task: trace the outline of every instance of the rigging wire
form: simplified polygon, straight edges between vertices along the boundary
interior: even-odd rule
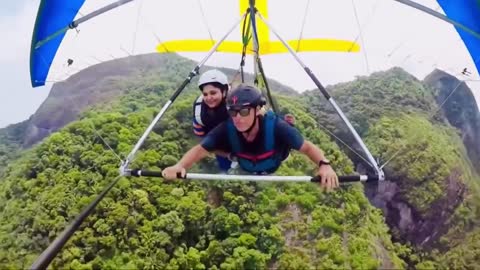
[[[106,141],[99,133],[97,129],[95,127],[92,121],[90,121],[91,127],[92,127],[95,134],[109,149],[121,163],[125,158],[126,157],[122,158],[120,157]]]
[[[360,21],[358,16],[357,9],[355,4],[355,0],[351,0],[352,5],[355,17],[355,18],[359,33],[358,35],[360,38],[361,42],[363,46],[362,50],[365,60],[367,74],[370,74],[370,69],[369,64],[366,47],[366,44],[365,44],[362,32],[362,28],[360,24]]]
[[[371,21],[375,14],[377,9],[380,2],[380,0],[377,0],[374,4],[368,17],[367,16],[367,20],[360,26],[360,30],[361,29],[365,30],[371,22]],[[357,35],[352,43],[351,47],[349,48],[348,52],[351,52],[360,38],[360,34],[357,34]]]
[[[132,51],[132,55],[136,54],[135,53],[135,48],[137,36],[139,22],[140,20],[140,16],[142,9],[143,4],[143,0],[139,2],[139,5],[137,13],[136,23],[135,30],[133,36]]]
[[[212,45],[214,42],[213,36],[212,34],[206,18],[204,10],[201,3],[201,0],[197,0],[197,2],[199,6],[202,17],[202,19],[204,23],[207,28],[208,33],[211,41],[212,41]]]
[[[351,151],[368,164],[373,167],[374,167],[373,164],[360,154],[346,143],[332,132],[330,130],[320,123],[317,122],[321,128],[322,128],[328,133],[345,146]]]
[[[153,25],[147,16],[143,16],[142,18],[146,27],[148,27],[151,32],[151,33],[155,38],[159,45],[161,45],[164,49],[166,53],[168,53],[170,52],[168,48],[166,47],[164,43],[157,34],[154,29]]]
[[[131,56],[130,52],[129,52],[124,48],[122,47],[124,46],[120,46],[120,49],[124,52],[129,56]]]
[[[267,78],[264,71],[260,56],[260,42],[258,38],[258,34],[257,30],[255,16],[258,10],[250,10],[250,19],[252,30],[251,34],[255,37],[253,40],[255,44],[253,44],[257,47],[253,49],[257,51],[255,52],[253,57],[255,62],[254,68],[255,72],[254,82],[257,87],[264,89],[267,95],[267,98],[271,107],[276,114],[278,114],[278,108],[275,102],[271,93],[270,88],[268,84]],[[261,87],[259,87],[259,78],[261,81]],[[252,6],[249,7],[252,8]]]
[[[459,83],[456,85],[445,99],[431,115],[429,115],[429,119],[431,120],[437,114],[450,98],[456,91],[466,80],[459,80]],[[406,145],[402,145],[399,150],[398,150],[381,166],[382,168],[388,164],[395,157],[402,151],[406,148]],[[401,47],[404,46],[407,41],[405,40],[401,42],[386,56],[389,58]],[[403,59],[402,64],[414,54],[410,53]],[[436,12],[442,8],[438,5],[435,9]],[[437,64],[434,64],[433,67],[437,67]],[[421,59],[417,62],[423,61],[423,59]],[[447,70],[451,71],[450,67]]]
[[[463,80],[459,80],[458,84],[457,84],[445,99],[432,114],[429,115],[428,119],[431,120],[432,120],[435,115],[439,112],[444,105],[462,84],[465,83]],[[400,148],[400,149],[395,152],[382,166],[381,164],[381,168],[383,168],[385,166],[395,157],[408,146],[405,144],[403,144]]]
[[[306,22],[306,20],[310,4],[310,0],[308,0],[306,5],[305,7],[304,14],[302,22],[302,24],[299,36],[297,45],[296,52],[298,52],[300,48],[300,44],[303,37],[303,33]]]
[[[463,83],[465,82],[463,80],[459,80],[458,84],[456,86],[445,99],[437,109],[430,117],[431,118],[437,114],[443,106],[448,100],[462,84]]]

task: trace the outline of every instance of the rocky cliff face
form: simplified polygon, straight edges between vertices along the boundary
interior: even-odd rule
[[[121,95],[127,89],[119,86],[119,82],[140,76],[148,72],[157,73],[161,74],[166,72],[169,66],[172,62],[179,61],[179,57],[172,55],[146,54],[148,55],[143,55],[119,59],[106,62],[90,67],[72,76],[65,81],[54,84],[48,97],[31,118],[23,142],[23,147],[28,147],[69,123],[77,119],[78,115],[94,104],[100,104]]]
[[[455,77],[441,70],[435,70],[424,79],[424,83],[434,89],[435,97],[439,105],[443,105],[441,109],[444,115],[451,125],[459,129],[465,146],[468,152],[469,157],[477,171],[480,173],[480,113],[474,97],[470,88],[464,83],[460,81]]]
[[[440,199],[436,200],[429,204],[428,211],[421,211],[407,198],[408,194],[418,187],[414,185],[405,185],[405,183],[415,183],[405,175],[399,175],[391,171],[385,171],[389,181],[374,185],[369,185],[366,189],[367,195],[375,206],[382,210],[395,238],[399,240],[411,243],[415,246],[423,249],[442,248],[440,238],[446,235],[456,221],[452,218],[457,208],[467,200],[468,194],[475,191],[469,189],[465,182],[466,172],[460,168],[460,164],[456,165],[442,181],[441,189],[443,194]],[[475,169],[480,173],[480,113],[472,92],[467,85],[456,78],[440,70],[435,70],[424,79],[423,84],[432,89],[437,105],[442,107],[436,117],[456,128],[465,147],[468,156],[463,157],[466,165],[470,161]],[[424,181],[430,181],[427,177]]]
[[[452,221],[452,217],[455,210],[464,200],[466,192],[466,188],[461,179],[462,176],[460,171],[454,170],[445,180],[446,187],[445,196],[431,204],[429,211],[425,213],[418,211],[415,206],[410,204],[404,196],[407,188],[398,183],[409,181],[405,179],[390,179],[377,185],[369,185],[366,189],[366,193],[373,205],[381,209],[385,216],[387,223],[392,231],[392,235],[398,240],[411,243],[415,246],[429,250],[438,247],[438,242],[442,236],[446,234]]]

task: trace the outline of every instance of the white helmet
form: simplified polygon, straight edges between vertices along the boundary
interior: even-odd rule
[[[218,83],[224,85],[228,87],[228,79],[226,75],[222,72],[216,69],[213,69],[203,73],[200,77],[198,82],[198,86],[202,91],[202,86],[209,83]]]

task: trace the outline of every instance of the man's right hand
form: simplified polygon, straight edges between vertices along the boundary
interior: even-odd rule
[[[177,175],[179,172],[183,178],[186,174],[186,171],[184,167],[178,164],[175,165],[170,167],[165,168],[162,172],[162,175],[165,180],[174,180],[178,178]]]

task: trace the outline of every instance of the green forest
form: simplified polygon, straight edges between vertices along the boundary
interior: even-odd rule
[[[398,200],[410,206],[416,219],[424,221],[425,226],[409,233],[388,223],[389,218],[366,197],[367,189],[376,189],[376,184],[355,184],[345,185],[333,192],[325,192],[316,184],[181,180],[166,182],[159,178],[122,178],[71,238],[49,266],[54,269],[337,269],[472,268],[477,265],[480,249],[479,236],[480,208],[478,176],[474,171],[458,132],[446,122],[442,114],[434,114],[436,106],[432,90],[400,69],[394,69],[333,87],[329,89],[375,155],[383,162],[399,152],[385,168],[388,182],[396,184]],[[0,194],[0,269],[27,269],[38,256],[89,203],[117,176],[120,162],[131,150],[146,128],[182,80],[180,74],[168,80],[151,71],[133,77],[117,78],[112,84],[123,90],[123,94],[84,112],[78,119],[29,149],[18,151],[21,143],[14,139],[25,130],[23,126],[1,133],[1,154]],[[306,138],[323,149],[339,175],[353,173],[360,159],[331,135],[330,131],[351,146],[355,144],[317,89],[298,96],[273,89],[282,113],[295,114],[297,127]],[[183,153],[198,142],[191,130],[192,104],[199,93],[193,81],[179,97],[156,126],[135,158],[131,167],[157,170],[176,163]],[[275,174],[282,175],[312,175],[317,167],[306,158],[294,152]],[[213,156],[192,168],[192,172],[217,172]],[[190,68],[184,60],[169,62],[169,72],[178,74]],[[427,244],[414,242],[416,237],[427,232],[432,234]]]

